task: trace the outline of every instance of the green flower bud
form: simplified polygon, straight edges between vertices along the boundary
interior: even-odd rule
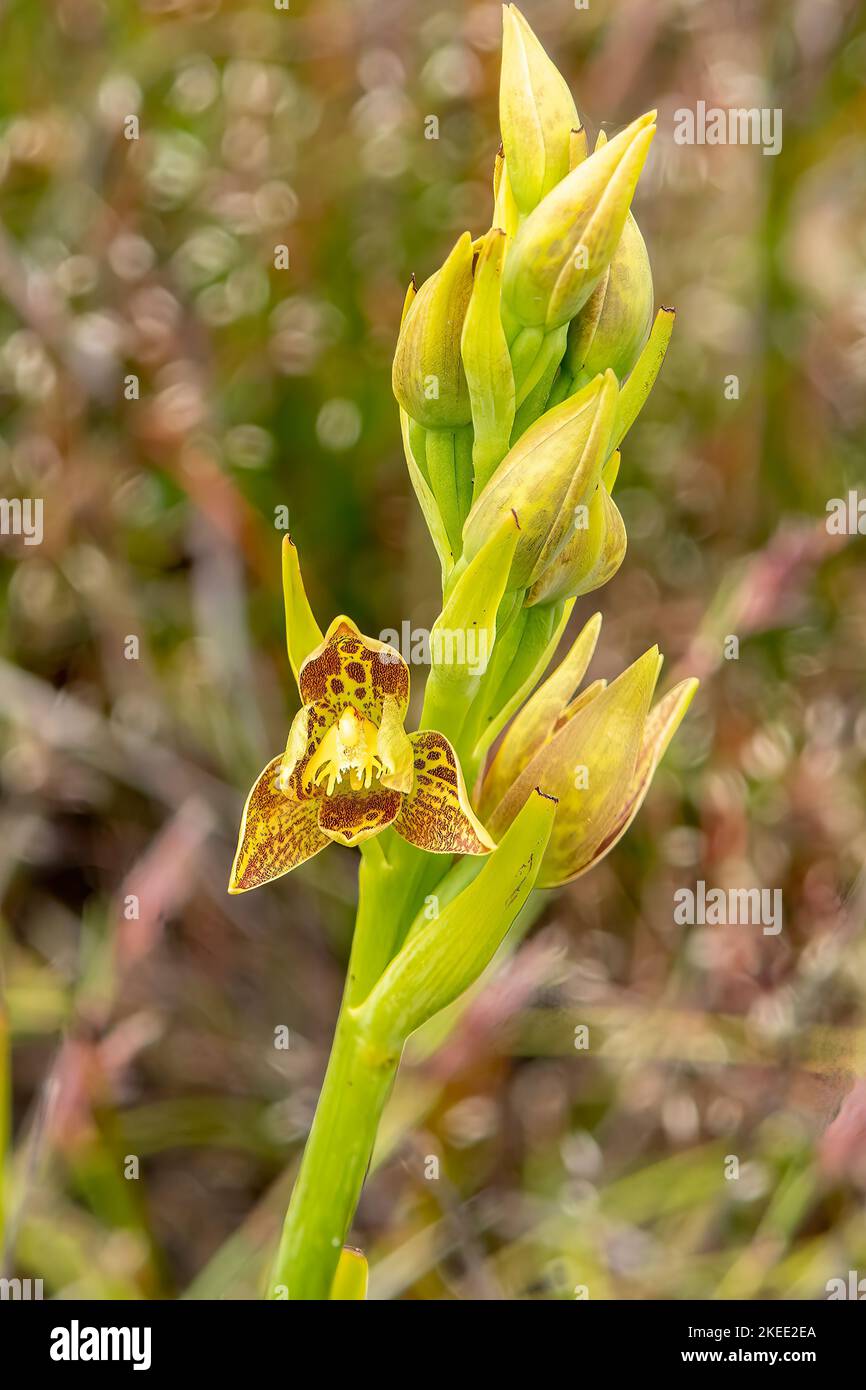
[[[422,285],[407,311],[401,328],[393,365],[392,382],[395,396],[410,417],[430,429],[453,429],[469,423],[471,419],[470,399],[460,352],[462,327],[472,288],[473,252],[471,237],[467,231],[458,241],[442,267]]]
[[[626,553],[627,537],[622,517],[610,494],[619,464],[619,454],[615,453],[605,467],[604,474],[588,506],[576,512],[573,534],[552,562],[531,587],[525,601],[527,605],[552,604],[589,593],[602,586],[618,571]]]
[[[514,319],[527,326],[542,326],[548,330],[564,325],[583,307],[607,268],[621,237],[630,204],[655,130],[653,111],[637,120],[566,175],[527,218],[516,235],[508,255],[503,282],[503,297]]]
[[[565,657],[537,690],[521,705],[483,776],[480,792],[487,812],[492,814],[531,758],[553,735],[580,687],[595,651],[602,624],[601,614],[596,613],[584,626]]]
[[[634,217],[629,213],[610,264],[584,306],[571,323],[565,357],[567,369],[579,385],[588,380],[609,366],[621,382],[633,368],[649,335],[653,308],[653,282],[647,249]]]
[[[593,496],[609,452],[618,394],[616,377],[608,371],[533,424],[509,451],[471,509],[463,531],[464,558],[471,561],[490,536],[500,531],[508,512],[514,516],[520,529],[509,581],[509,589],[528,587],[543,573],[572,534],[575,509]]]
[[[498,839],[513,819],[534,786],[559,798],[555,823],[538,877],[538,887],[559,886],[586,872],[612,848],[632,822],[646,796],[654,774],[696,691],[697,681],[688,678],[651,706],[662,659],[654,646],[610,685],[598,680],[572,699],[571,693],[582,677],[598,636],[598,616],[585,627],[568,657],[530,700],[507,731],[481,786],[480,809],[491,832]]]
[[[509,179],[518,209],[524,215],[530,213],[569,171],[571,132],[580,122],[568,86],[518,9],[511,4],[503,9],[503,42],[500,90],[500,123]]]

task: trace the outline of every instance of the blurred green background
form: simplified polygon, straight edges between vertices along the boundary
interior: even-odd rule
[[[46,1295],[116,1298],[257,1297],[323,1072],[345,970],[355,894],[356,854],[332,849],[290,878],[242,899],[224,893],[240,811],[251,779],[284,741],[295,697],[283,642],[276,509],[285,507],[320,621],[346,609],[366,631],[429,625],[438,610],[437,567],[403,465],[389,371],[406,281],[431,274],[460,233],[488,227],[497,126],[499,6],[393,0],[228,3],[223,0],[7,0],[0,18],[0,491],[45,500],[42,545],[2,536],[0,1152],[4,1157],[5,1271],[44,1279]],[[857,0],[524,2],[524,11],[571,84],[592,134],[657,106],[660,130],[635,205],[653,263],[657,301],[680,311],[663,375],[626,445],[617,491],[630,549],[615,581],[576,605],[575,626],[601,606],[606,621],[591,675],[612,676],[656,640],[668,657],[662,685],[695,672],[703,686],[629,836],[593,874],[545,900],[533,930],[450,1029],[427,1034],[406,1060],[355,1226],[376,1298],[543,1298],[824,1297],[826,1280],[866,1268],[866,879],[865,538],[828,535],[826,503],[866,483],[866,25]],[[675,926],[672,894],[698,881],[782,889],[784,930]],[[782,108],[783,148],[677,146],[673,112],[696,104]],[[289,269],[273,269],[278,244],[289,247]],[[586,1024],[591,1046],[575,1051],[575,1027]]]

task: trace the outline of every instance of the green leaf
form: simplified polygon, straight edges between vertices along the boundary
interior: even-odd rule
[[[401,407],[400,420],[406,461],[411,481],[441,566],[443,590],[454,563],[454,557],[439,507],[422,468],[422,462],[417,459],[413,445],[411,431],[412,422],[406,412]],[[421,437],[427,436],[422,426],[417,426],[416,431],[421,431]]]
[[[300,668],[306,658],[324,639],[308,601],[301,575],[297,550],[290,536],[286,535],[283,540],[282,551],[282,570],[288,656],[297,682]]]
[[[403,1046],[406,1037],[471,986],[489,964],[532,889],[551,832],[557,801],[535,789],[474,881],[421,930],[407,940],[362,1005],[350,1012],[361,1037],[374,1049],[389,1055]]]
[[[461,350],[470,396],[475,440],[473,450],[474,496],[478,495],[508,450],[515,412],[515,391],[511,360],[500,314],[500,290],[506,240],[505,234],[495,227],[483,238],[475,269],[472,293],[463,326]]]
[[[662,307],[657,313],[650,336],[633,369],[623,385],[619,395],[611,444],[611,452],[618,449],[624,437],[635,421],[650,392],[662,365],[672,333],[675,319],[675,309]]]
[[[497,632],[497,613],[504,594],[519,536],[517,522],[508,514],[497,530],[483,545],[457,579],[431,632],[431,669],[426,689],[422,729],[438,729],[451,738],[462,725],[466,710],[477,692],[494,650]]]

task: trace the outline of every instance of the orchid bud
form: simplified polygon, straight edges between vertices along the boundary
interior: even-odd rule
[[[503,9],[503,44],[500,90],[500,122],[510,184],[520,213],[526,215],[566,176],[570,166],[571,131],[580,125],[573,99],[566,83],[519,10],[511,4]]]
[[[622,517],[610,494],[619,464],[619,454],[615,453],[608,462],[597,488],[588,506],[576,510],[573,534],[547,568],[530,588],[525,601],[528,606],[554,603],[584,595],[602,586],[616,573],[623,561],[627,546],[627,537]]]
[[[552,673],[517,712],[484,775],[481,791],[481,804],[487,814],[492,814],[532,756],[552,737],[564,710],[568,707],[583,679],[594,654],[602,624],[601,614],[596,613],[584,626],[567,654]]]
[[[494,204],[498,198],[503,176],[505,159],[504,148],[501,140],[494,161],[493,186]]]
[[[647,249],[634,217],[629,213],[611,262],[587,301],[570,325],[565,360],[566,367],[577,385],[581,385],[609,366],[622,382],[634,366],[649,334],[653,308],[653,284]]]
[[[503,284],[503,298],[516,320],[527,326],[543,326],[547,331],[568,323],[585,304],[606,269],[621,237],[628,211],[655,129],[653,111],[639,118],[565,176],[528,217],[516,234],[508,255]]]
[[[607,834],[627,796],[637,762],[643,732],[660,666],[659,650],[654,646],[610,685],[597,694],[557,728],[551,729],[546,740],[536,749],[489,817],[491,832],[498,840],[527,796],[527,787],[536,786],[560,799],[555,834],[557,844],[548,846],[549,861],[542,867],[543,881],[548,885],[569,880],[572,866],[584,862]]]
[[[506,756],[510,783],[495,775],[495,762],[482,789],[481,806],[486,809],[497,787],[508,787],[494,810],[484,812],[492,834],[500,837],[512,821],[532,786],[559,797],[555,822],[538,878],[538,887],[553,888],[587,872],[619,841],[638,812],[664,752],[676,732],[699,684],[694,680],[682,681],[650,709],[661,662],[655,646],[610,685],[597,682],[561,708],[557,718],[545,696],[560,674],[556,672],[535,698],[537,709],[546,722],[544,734],[533,716],[508,730],[498,757]],[[552,693],[562,699],[568,680]]]
[[[470,399],[460,351],[463,322],[472,289],[473,252],[471,237],[467,231],[458,241],[442,267],[423,284],[407,310],[401,328],[393,365],[392,384],[397,400],[411,418],[430,429],[452,429],[468,424],[471,419]]]
[[[649,710],[661,663],[657,648],[652,648],[608,687],[600,681],[569,702],[567,690],[572,680],[558,681],[558,671],[531,702],[521,725],[517,720],[507,732],[496,761],[504,757],[509,776],[497,775],[495,761],[482,786],[481,806],[491,833],[499,839],[534,786],[559,798],[556,819],[537,882],[544,887],[558,886],[587,871],[613,847],[635,816],[646,795],[656,767],[682,719],[697,687],[697,681],[685,680]],[[487,809],[502,787],[504,791],[495,808]],[[583,646],[585,632],[576,645]],[[554,709],[562,699],[558,716]]]
[[[507,514],[512,513],[520,529],[509,581],[509,589],[529,587],[548,567],[570,536],[576,507],[591,499],[608,456],[618,393],[615,375],[609,371],[533,424],[509,451],[471,509],[463,531],[464,556],[470,561],[489,537],[499,531]]]

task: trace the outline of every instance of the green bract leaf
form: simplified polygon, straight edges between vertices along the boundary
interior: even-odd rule
[[[300,571],[297,550],[290,536],[285,535],[282,546],[282,571],[288,657],[297,682],[301,666],[306,658],[324,639],[308,601]]]
[[[372,1047],[388,1053],[401,1048],[407,1036],[468,988],[488,965],[533,886],[551,832],[557,800],[534,789],[500,843],[473,882],[403,946],[362,1005],[350,1012],[360,1033]]]
[[[515,520],[510,515],[504,518],[498,531],[488,539],[457,579],[431,632],[431,668],[425,702],[424,727],[441,727],[448,707],[462,719],[466,706],[473,699],[493,653],[497,630],[497,613],[507,585],[519,533]]]
[[[661,307],[657,314],[648,340],[633,369],[621,389],[617,406],[611,446],[612,450],[618,449],[623,439],[640,412],[653,386],[665,356],[672,333],[676,314],[673,308]]]
[[[475,269],[472,294],[463,324],[462,356],[470,396],[475,439],[473,451],[474,495],[478,495],[489,477],[508,450],[515,411],[514,381],[511,362],[500,313],[500,291],[506,239],[504,233],[494,228],[483,239]]]

